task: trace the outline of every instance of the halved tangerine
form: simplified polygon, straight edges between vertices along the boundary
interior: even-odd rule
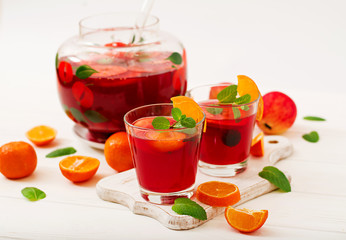
[[[261,94],[255,82],[250,78],[244,75],[238,75],[238,85],[237,90],[240,96],[242,96],[246,94],[249,94],[251,97],[251,102],[255,100],[260,96],[260,98],[258,104],[258,108],[256,118],[256,120],[260,120],[262,119],[263,111],[263,99]]]
[[[60,161],[59,166],[62,173],[66,178],[73,182],[82,182],[88,180],[92,177],[94,176],[97,171],[100,164],[100,162],[98,159],[90,157],[74,155],[75,156],[71,156],[67,157]]]
[[[258,210],[240,209],[236,209],[230,206],[226,208],[225,213],[225,217],[230,226],[231,226],[241,232],[245,233],[249,233],[257,230],[261,227],[262,227],[266,220],[268,216],[268,210]]]
[[[264,156],[264,133],[262,132],[260,132],[256,137],[252,139],[252,142],[250,150],[250,154],[252,154],[254,156],[260,157]]]
[[[239,188],[234,184],[226,182],[216,181],[208,181],[210,182],[206,182],[199,185],[196,192],[196,196],[199,201],[214,207],[224,207],[228,206],[233,205],[239,201],[240,199],[240,195]]]
[[[26,134],[27,138],[36,145],[39,146],[47,145],[55,139],[57,132],[54,128],[48,126],[42,125],[38,126],[37,126],[29,130]]]

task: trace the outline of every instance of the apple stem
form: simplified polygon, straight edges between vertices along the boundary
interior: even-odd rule
[[[264,123],[265,127],[269,128],[271,131],[272,127],[266,123]]]

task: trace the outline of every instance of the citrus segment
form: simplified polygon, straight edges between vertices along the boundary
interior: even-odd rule
[[[268,210],[258,210],[240,209],[236,209],[230,206],[226,208],[225,213],[225,217],[230,226],[231,226],[241,232],[248,233],[252,232],[258,229],[263,226],[268,216]]]
[[[240,194],[239,190],[237,186],[231,183],[216,181],[208,181],[210,182],[206,182],[199,185],[196,192],[196,196],[199,201],[214,207],[224,207],[228,206],[233,205],[239,201],[240,199]]]
[[[240,96],[242,96],[246,94],[249,94],[251,97],[251,102],[255,100],[259,97],[260,97],[258,104],[258,108],[256,118],[256,120],[260,120],[262,119],[263,111],[263,101],[262,96],[255,82],[250,78],[244,75],[238,75],[238,87],[237,89]]]
[[[134,167],[132,159],[130,147],[128,139],[126,132],[117,132],[110,136],[106,141],[104,151],[105,158],[109,166],[115,170],[119,172],[125,171],[133,168]]]
[[[98,169],[100,162],[98,159],[90,157],[85,156],[81,156],[75,155],[76,156],[71,156],[67,157],[60,161],[59,166],[62,173],[66,178],[73,182],[82,182],[88,180],[92,177],[94,176]]]
[[[155,149],[161,152],[165,152],[174,151],[180,149],[184,144],[184,139],[186,138],[186,134],[180,132],[168,131],[149,131],[145,134],[147,138],[152,140],[151,145],[155,147]]]
[[[251,148],[250,149],[250,153],[254,156],[260,157],[264,156],[264,134],[265,133],[261,132],[252,140]]]
[[[179,108],[181,110],[182,114],[184,114],[187,116],[185,117],[190,117],[194,119],[196,122],[197,123],[201,121],[203,119],[204,115],[202,110],[198,104],[192,99],[188,97],[184,96],[175,96],[177,97],[172,97],[171,99],[173,103],[173,107],[175,108]]]
[[[48,126],[40,125],[41,126],[37,126],[29,130],[26,134],[27,138],[33,143],[38,146],[41,146],[46,145],[53,141],[55,139],[56,135],[56,130]]]
[[[25,177],[30,175],[35,170],[37,163],[37,156],[35,151],[33,147],[29,144],[25,142],[20,141],[18,142],[11,142],[4,145],[0,147],[0,172],[6,177],[10,179],[16,179]]]

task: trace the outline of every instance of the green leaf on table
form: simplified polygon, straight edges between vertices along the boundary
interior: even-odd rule
[[[152,122],[152,127],[153,125],[154,129],[160,129],[164,130],[165,129],[169,129],[170,127],[170,123],[168,119],[164,117],[160,116],[155,118],[154,118]]]
[[[87,118],[89,120],[94,123],[102,123],[108,121],[108,119],[104,116],[98,112],[93,110],[88,110],[84,112],[84,114]]]
[[[307,116],[303,118],[304,120],[315,121],[326,121],[326,119],[320,117],[312,116]]]
[[[246,94],[240,97],[236,98],[234,102],[239,105],[241,104],[245,104],[250,102],[251,98],[251,95],[250,94]]]
[[[207,215],[203,207],[202,207],[197,203],[187,198],[177,198],[178,199],[175,199],[173,207],[172,205],[172,210],[178,214],[183,215],[188,215],[200,220],[207,220]]]
[[[182,113],[180,109],[178,108],[172,108],[171,113],[174,120],[179,121],[181,119],[182,115]]]
[[[291,188],[290,183],[285,175],[285,174],[275,167],[271,166],[265,166],[261,172],[259,172],[259,176],[267,180],[282,190],[286,192],[290,192],[291,190]]]
[[[235,101],[237,94],[237,85],[230,85],[222,90],[218,93],[217,98],[218,99],[220,103],[233,103]]]
[[[182,62],[182,57],[178,52],[174,52],[165,60],[170,60],[173,64],[180,65]]]
[[[26,197],[28,200],[33,201],[37,201],[45,198],[46,196],[46,194],[41,190],[37,188],[33,187],[27,187],[23,189],[22,188],[21,192],[25,198]]]
[[[76,71],[76,76],[81,79],[85,79],[91,76],[92,74],[97,73],[99,72],[87,65],[82,65],[78,67]]]
[[[223,112],[223,108],[214,108],[208,107],[207,106],[206,111],[213,115],[218,115],[222,113]]]
[[[52,158],[68,155],[78,152],[72,147],[68,147],[64,148],[58,149],[46,155],[47,158]]]
[[[196,122],[193,118],[189,117],[187,117],[181,120],[181,125],[186,128],[194,128],[196,126]]]
[[[58,62],[59,54],[57,53],[56,52],[55,63],[56,68],[58,68]]]
[[[317,132],[315,131],[313,131],[307,134],[305,134],[301,137],[307,141],[314,143],[318,142],[319,140],[319,136]]]

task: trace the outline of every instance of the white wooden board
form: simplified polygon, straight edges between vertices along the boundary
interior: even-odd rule
[[[136,177],[135,170],[131,170],[110,176],[100,180],[96,186],[96,190],[99,197],[104,200],[121,204],[128,207],[134,213],[148,216],[157,220],[169,229],[179,230],[190,229],[198,226],[224,212],[224,207],[213,207],[200,203],[193,195],[192,199],[197,202],[206,210],[207,216],[207,220],[202,221],[186,215],[179,215],[170,209],[172,205],[158,205],[147,202],[142,198],[140,194]],[[265,136],[264,141],[265,156],[260,158],[250,157],[248,164],[248,168],[243,172],[234,177],[224,178],[208,176],[198,171],[196,182],[196,186],[204,182],[215,180],[230,182],[237,185],[241,194],[241,200],[233,206],[237,206],[252,199],[277,189],[277,188],[266,180],[259,177],[258,173],[262,170],[264,166],[273,165],[278,161],[291,155],[293,151],[292,145],[287,138],[280,136]],[[286,176],[291,177],[285,172]]]

